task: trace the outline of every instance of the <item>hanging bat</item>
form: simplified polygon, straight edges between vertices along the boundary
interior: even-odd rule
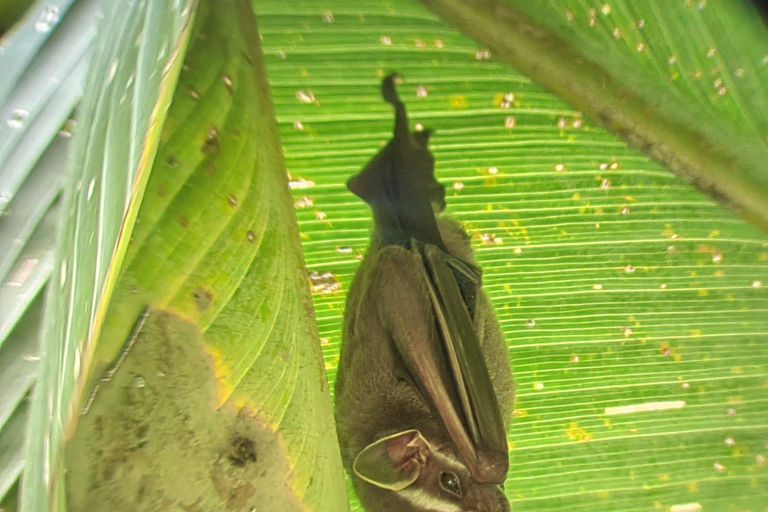
[[[436,217],[445,209],[445,190],[434,177],[434,159],[428,148],[429,131],[411,132],[404,104],[397,96],[394,73],[382,81],[382,95],[395,109],[394,137],[346,186],[372,207],[375,225],[371,243],[350,288],[347,298],[342,346],[336,384],[336,420],[344,465],[350,474],[360,500],[369,512],[461,512],[503,512],[511,509],[502,489],[508,470],[508,447],[505,434],[513,408],[514,389],[505,342],[481,285],[481,270],[474,262],[468,236],[456,221]]]

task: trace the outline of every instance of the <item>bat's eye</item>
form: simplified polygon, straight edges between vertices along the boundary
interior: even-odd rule
[[[456,474],[451,472],[442,472],[440,479],[440,484],[443,489],[457,496],[461,496],[461,490],[459,484],[459,480]]]

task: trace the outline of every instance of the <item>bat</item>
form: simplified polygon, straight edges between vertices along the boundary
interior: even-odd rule
[[[435,179],[433,157],[428,147],[430,130],[411,132],[405,106],[398,96],[395,83],[397,75],[391,74],[382,80],[382,98],[395,109],[394,136],[363,170],[348,181],[347,188],[370,205],[375,220],[371,243],[349,289],[335,393],[335,413],[342,458],[360,500],[369,512],[460,512],[503,512],[511,510],[502,488],[509,468],[506,428],[510,421],[514,402],[514,387],[506,345],[488,300],[482,290],[482,272],[473,259],[469,236],[457,222],[439,215],[445,210],[445,188]]]

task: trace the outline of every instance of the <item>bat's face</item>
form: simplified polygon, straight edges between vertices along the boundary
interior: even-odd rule
[[[354,474],[363,482],[357,482],[358,494],[369,512],[388,512],[394,510],[408,512],[510,512],[510,505],[500,486],[475,480],[450,446],[436,447],[424,438],[418,430],[407,430],[371,444],[363,450],[354,462]]]

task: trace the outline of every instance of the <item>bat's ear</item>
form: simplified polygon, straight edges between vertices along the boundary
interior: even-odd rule
[[[378,440],[365,447],[355,459],[353,465],[353,470],[358,477],[380,488],[398,491],[403,489],[414,483],[418,479],[422,469],[426,463],[431,448],[426,440],[418,430],[410,429]]]

